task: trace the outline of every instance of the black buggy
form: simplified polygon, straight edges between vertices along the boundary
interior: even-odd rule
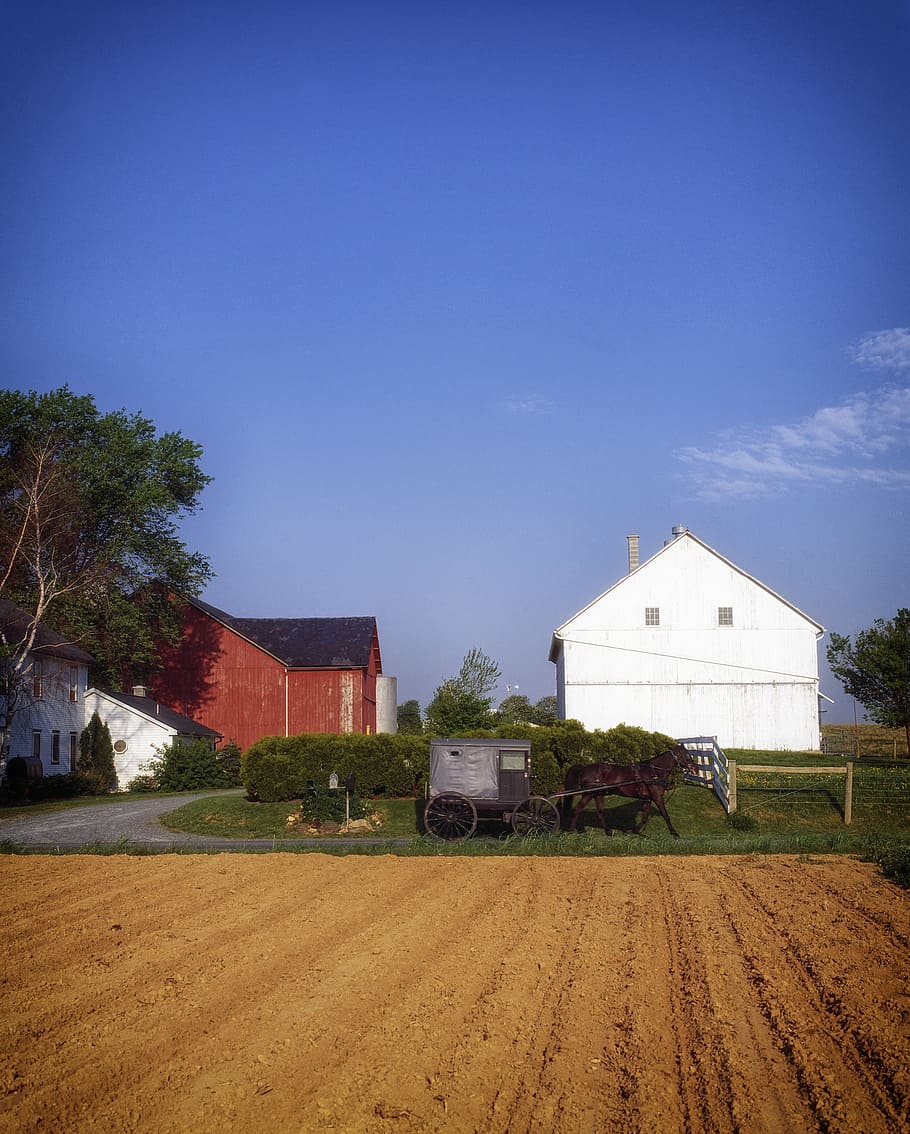
[[[430,751],[428,797],[423,821],[428,833],[442,840],[461,840],[472,836],[480,820],[495,820],[510,824],[514,833],[521,836],[556,833],[559,828],[559,811],[550,799],[530,795],[530,743],[525,740],[497,739],[440,739],[431,740]]]

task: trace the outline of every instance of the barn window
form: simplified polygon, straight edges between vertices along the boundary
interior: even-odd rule
[[[645,626],[660,626],[660,611],[658,607],[645,607]]]
[[[721,606],[718,609],[718,626],[734,626],[733,615],[733,607]]]

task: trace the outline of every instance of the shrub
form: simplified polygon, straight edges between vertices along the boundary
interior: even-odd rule
[[[878,863],[884,875],[905,889],[910,889],[910,843],[897,843],[882,847],[871,854],[872,859]]]
[[[228,769],[219,762],[218,756],[208,741],[201,740],[185,743],[175,739],[171,744],[159,750],[159,757],[148,764],[145,770],[158,782],[158,791],[181,791],[228,787],[232,786],[232,780]]]
[[[329,787],[315,784],[306,790],[301,800],[300,813],[303,819],[310,822],[332,821],[342,824],[348,816],[352,819],[364,818],[367,813],[366,805],[356,792],[347,797],[343,787],[332,791]]]
[[[101,793],[115,789],[117,785],[117,775],[114,762],[113,745],[108,725],[102,721],[96,710],[80,735],[79,740],[79,754],[77,762],[77,772],[83,775],[92,776],[100,786]]]
[[[127,786],[128,792],[143,793],[153,793],[161,790],[157,776],[149,773],[140,775],[131,780]]]
[[[243,755],[241,763],[242,781],[250,799],[268,802],[302,798],[309,782],[327,786],[330,774],[336,771],[342,784],[354,773],[358,788],[364,795],[400,797],[420,794],[427,780],[430,738],[409,735],[303,734],[292,737],[266,737],[252,745]],[[647,759],[673,746],[676,742],[668,736],[625,725],[606,731],[587,732],[578,721],[563,721],[544,726],[520,724],[501,726],[498,730],[472,733],[475,738],[528,739],[531,747],[532,793],[546,795],[560,790],[568,765],[598,761],[624,764]]]
[[[418,793],[427,776],[429,745],[427,738],[404,735],[379,734],[367,736],[359,734],[303,734],[293,737],[266,737],[252,745],[242,756],[242,781],[251,799],[270,802],[303,797],[309,782],[327,786],[331,772],[336,772],[342,785],[351,774],[355,776],[358,791],[367,796],[406,796]]]
[[[215,750],[216,760],[223,771],[231,786],[240,786],[242,782],[241,775],[241,762],[242,752],[237,742],[231,741]]]
[[[31,800],[65,799],[86,795],[104,795],[110,792],[109,781],[105,775],[96,771],[78,772],[46,776],[34,782],[28,790]]]

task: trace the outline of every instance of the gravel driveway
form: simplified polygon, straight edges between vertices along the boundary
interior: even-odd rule
[[[194,800],[226,793],[202,791],[196,794],[165,798],[119,799],[110,803],[89,804],[52,811],[0,816],[0,843],[9,843],[36,851],[70,850],[98,844],[108,846],[123,842],[137,848],[157,850],[271,850],[301,846],[300,840],[222,838],[171,831],[161,824],[160,817]],[[365,838],[349,839],[335,837],[330,840],[307,840],[307,847],[318,845],[355,845],[367,842],[384,843],[409,841]]]

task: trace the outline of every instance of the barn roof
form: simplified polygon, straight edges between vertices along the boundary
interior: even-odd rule
[[[605,591],[583,607],[553,632],[548,660],[556,661],[561,647],[561,635],[577,618],[597,602],[626,583],[632,576],[647,570],[649,565],[683,541],[689,540],[724,563],[753,584],[787,607],[813,627],[819,636],[825,632],[825,628],[819,623],[771,588],[741,568],[689,531],[686,530],[665,544],[657,552],[633,571],[621,578]]]
[[[96,665],[96,659],[78,646],[62,637],[43,623],[39,623],[34,641],[33,652],[56,657],[73,663],[89,665]],[[8,641],[21,641],[25,636],[33,617],[10,600],[0,598],[0,627]]]
[[[103,689],[96,689],[87,691],[96,693],[152,720],[157,721],[183,735],[217,738],[222,734],[177,712],[150,697],[111,691]]]
[[[290,668],[367,668],[377,627],[374,616],[325,618],[238,618],[195,598],[188,600],[191,604],[270,654]]]

